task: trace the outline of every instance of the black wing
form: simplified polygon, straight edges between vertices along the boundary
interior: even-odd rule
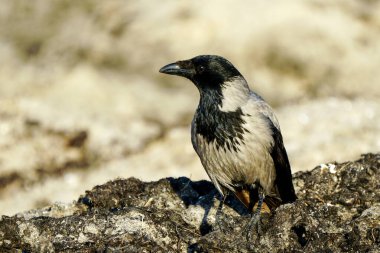
[[[283,203],[289,203],[293,202],[297,199],[292,181],[292,177],[290,164],[288,158],[283,142],[283,139],[280,130],[274,125],[272,121],[268,118],[272,131],[272,135],[274,143],[270,152],[272,158],[274,163],[276,173],[275,186],[276,186],[281,199]]]

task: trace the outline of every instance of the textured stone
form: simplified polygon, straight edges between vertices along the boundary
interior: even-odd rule
[[[254,227],[252,237],[248,241],[243,230],[250,218],[245,209],[234,197],[230,196],[223,211],[221,230],[214,223],[215,210],[219,202],[217,192],[209,181],[192,181],[187,178],[167,178],[154,182],[146,183],[134,178],[115,180],[95,187],[80,197],[77,202],[68,206],[61,215],[55,206],[43,210],[37,210],[11,217],[2,216],[0,220],[0,250],[4,252],[15,250],[21,250],[25,252],[93,252],[97,251],[116,252],[258,252],[293,252],[297,251],[312,252],[377,252],[380,248],[380,189],[378,183],[380,179],[380,154],[365,154],[358,161],[320,165],[311,171],[295,173],[294,178],[298,199],[295,203],[281,206],[270,216],[262,215],[260,233]]]

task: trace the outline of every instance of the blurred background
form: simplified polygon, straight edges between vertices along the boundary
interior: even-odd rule
[[[217,54],[226,57],[243,73],[252,88],[261,95],[274,107],[280,122],[293,171],[309,170],[321,163],[357,159],[363,152],[378,152],[380,148],[380,1],[332,1],[319,0],[301,1],[251,1],[240,4],[233,0],[185,1],[132,1],[14,0],[1,2],[0,13],[0,214],[10,215],[33,208],[42,207],[54,202],[71,202],[92,187],[116,178],[136,177],[146,181],[169,177],[187,176],[194,180],[208,179],[192,148],[190,140],[190,123],[199,98],[196,88],[187,79],[159,74],[158,69],[168,63],[202,54]]]

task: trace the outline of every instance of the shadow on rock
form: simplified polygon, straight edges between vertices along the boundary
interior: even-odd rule
[[[219,195],[211,183],[206,181],[193,182],[187,178],[168,178],[153,182],[143,182],[134,178],[114,180],[95,187],[81,196],[76,203],[64,205],[58,204],[42,209],[33,210],[10,217],[4,216],[0,217],[0,252],[144,252],[327,252],[380,252],[380,154],[366,154],[356,161],[341,163],[332,163],[322,164],[310,171],[295,173],[293,180],[299,199],[295,202],[278,207],[273,214],[262,219],[262,231],[258,237],[256,232],[248,242],[240,229],[248,222],[249,218],[245,214],[246,210],[239,201],[232,197],[227,200],[224,212],[228,218],[224,220],[223,225],[228,234],[211,228],[210,219],[216,211]]]
[[[212,231],[213,227],[213,224],[209,224],[208,219],[207,219],[211,209],[219,204],[215,205],[215,200],[221,201],[222,197],[211,182],[205,180],[192,182],[189,178],[183,177],[177,179],[171,178],[168,179],[174,190],[181,199],[188,209],[189,205],[197,206],[201,206],[205,211],[199,229],[202,236]],[[249,213],[242,203],[233,196],[229,195],[225,201],[225,205],[231,208],[241,215],[245,215],[249,214]]]

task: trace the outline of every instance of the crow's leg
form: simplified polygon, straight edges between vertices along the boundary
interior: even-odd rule
[[[222,224],[221,217],[223,214],[222,209],[225,201],[227,197],[227,194],[223,194],[218,207],[216,213],[215,218],[215,222],[216,224],[223,233],[224,233],[223,229],[222,228]]]
[[[251,237],[252,239],[252,232],[253,226],[256,226],[258,234],[260,233],[260,221],[261,211],[264,199],[264,194],[263,190],[259,185],[258,192],[258,197],[259,197],[256,210],[252,213],[251,218],[246,227],[244,230],[246,231],[247,235],[247,239],[248,241]]]

